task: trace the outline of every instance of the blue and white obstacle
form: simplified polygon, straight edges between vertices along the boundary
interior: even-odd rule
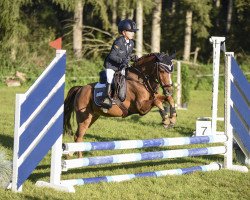
[[[223,145],[218,147],[197,148],[189,149],[174,150],[160,151],[149,152],[137,153],[123,154],[104,156],[94,157],[75,159],[66,160],[62,161],[62,169],[63,171],[67,171],[69,169],[81,167],[92,166],[107,164],[124,163],[143,161],[150,160],[155,160],[173,158],[190,157],[197,156],[222,154],[226,153],[226,149]]]
[[[63,126],[62,122],[63,106],[63,92],[61,88],[64,86],[64,73],[55,74],[57,81],[48,84],[55,87],[45,87],[32,86],[33,89],[42,88],[47,88],[48,95],[37,95],[37,99],[44,99],[32,102],[31,111],[26,111],[31,114],[22,119],[22,103],[26,101],[24,97],[20,104],[17,100],[16,116],[15,135],[14,160],[14,170],[12,186],[14,191],[20,190],[21,186],[40,161],[46,154],[52,145],[51,171],[50,182],[38,181],[36,186],[50,187],[58,190],[70,192],[75,192],[74,186],[90,183],[107,182],[117,182],[129,180],[139,177],[155,177],[171,175],[178,175],[190,173],[196,171],[209,171],[218,170],[222,167],[229,169],[247,172],[247,167],[233,165],[232,159],[233,130],[232,125],[233,123],[231,113],[231,95],[226,96],[225,131],[224,135],[216,135],[185,138],[164,138],[144,140],[134,140],[103,142],[95,142],[73,143],[62,144],[62,132]],[[110,176],[85,178],[70,180],[61,180],[61,175],[62,171],[78,167],[82,167],[118,163],[124,163],[142,161],[193,156],[208,155],[214,155],[217,154],[224,154],[224,164],[213,163],[208,165],[180,169],[146,172],[135,174],[116,175]],[[85,158],[66,160],[62,160],[62,154],[77,151],[108,150],[127,149],[172,146],[195,144],[207,144],[209,143],[219,143],[224,145],[210,147],[152,152],[123,154]],[[60,62],[65,71],[65,52],[57,55],[53,65],[56,66]],[[54,105],[53,97],[57,98],[56,108],[52,105],[51,111],[43,111],[51,101]],[[239,135],[239,136],[248,151],[249,143],[245,144],[244,138],[248,138],[249,134]],[[44,74],[49,74],[55,71],[51,69]],[[217,41],[213,48],[218,49],[214,47],[222,43]],[[39,117],[41,113],[48,113],[48,116],[42,115]],[[241,133],[242,127],[236,129]],[[225,92],[227,94],[230,89],[227,88]],[[25,133],[30,134],[26,136],[21,136]],[[226,77],[233,77],[229,73]],[[42,78],[39,78],[37,82],[41,82]],[[243,115],[249,116],[246,111]],[[227,62],[228,66],[232,62]],[[230,66],[228,72],[231,73]],[[225,82],[230,82],[227,78]],[[33,125],[34,120],[37,124]],[[23,137],[27,139],[20,139]]]
[[[106,150],[112,150],[131,149],[142,148],[157,147],[176,146],[180,145],[201,144],[224,142],[228,139],[225,135],[217,135],[219,136],[210,135],[208,136],[187,137],[169,138],[150,139],[146,140],[123,140],[119,141],[97,142],[93,142],[71,143],[64,143],[63,146],[64,153],[68,154],[69,152],[82,151]]]
[[[207,165],[192,167],[188,168],[184,168],[169,170],[156,171],[152,172],[147,172],[132,174],[118,175],[108,176],[98,177],[88,178],[76,179],[66,180],[62,181],[62,184],[75,186],[76,185],[82,185],[95,183],[104,182],[119,182],[131,180],[135,178],[150,177],[158,177],[174,175],[180,175],[192,173],[198,171],[203,171],[203,172],[219,170],[222,166],[218,163],[212,163],[208,165]]]
[[[223,154],[227,152],[224,146],[217,146],[219,147],[196,148],[190,149],[172,150],[153,152],[133,153],[127,154],[123,154],[104,156],[85,158],[65,160],[62,161],[62,170],[66,171],[69,169],[81,167],[100,165],[105,164],[124,163],[151,160],[186,157],[208,155]],[[71,143],[64,144],[65,149],[66,149],[64,153],[67,153],[75,151],[82,151],[105,150],[132,149],[138,148],[142,148],[170,146],[184,145],[197,144],[220,143],[228,141],[226,135],[220,135],[216,136],[212,135],[210,136],[187,137],[171,138],[164,138],[144,140],[126,140],[122,141],[102,142],[93,142]]]
[[[233,52],[227,52],[226,55],[227,68],[226,69],[226,80],[225,84],[226,90],[226,101],[228,102],[226,105],[226,111],[225,115],[226,121],[225,127],[227,132],[232,132],[234,139],[240,147],[245,156],[245,164],[250,166],[250,107],[250,84],[247,80],[236,61],[233,56]]]
[[[15,191],[21,191],[22,185],[32,172],[58,139],[62,137],[63,127],[64,94],[66,60],[66,51],[62,50],[57,50],[56,56],[55,58],[36,81],[25,94],[16,94],[15,126],[14,141],[13,167],[12,190]]]
[[[57,172],[61,170],[66,171],[70,169],[108,164],[125,163],[151,160],[155,160],[172,158],[189,157],[207,155],[227,155],[227,149],[225,145],[221,146],[217,146],[201,148],[182,149],[139,153],[122,154],[74,159],[66,160],[62,160],[58,163],[54,163],[54,168],[58,167]],[[68,153],[77,150],[91,151],[100,150],[113,150],[124,149],[147,148],[154,147],[183,145],[194,144],[199,144],[218,143],[223,144],[228,141],[228,137],[225,135],[213,135],[209,136],[188,137],[172,138],[163,138],[148,140],[128,140],[108,142],[91,142],[73,143],[63,144],[65,151],[60,153]],[[37,181],[36,186],[51,187],[60,190],[70,192],[75,192],[74,185],[82,185],[91,183],[108,182],[119,182],[141,177],[156,177],[172,175],[179,175],[191,173],[197,171],[211,171],[218,170],[223,166],[218,163],[213,163],[203,166],[197,166],[189,168],[148,172],[133,174],[116,175],[110,176],[86,178],[67,180],[58,180],[58,184],[54,184],[42,181]],[[237,165],[237,169],[242,171],[247,170],[247,168],[241,169]]]

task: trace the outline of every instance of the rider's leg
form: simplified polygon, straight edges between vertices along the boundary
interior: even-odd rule
[[[106,108],[110,108],[112,106],[111,103],[111,84],[113,80],[113,78],[115,71],[112,69],[106,69],[106,74],[107,80],[105,93],[105,97],[103,101],[103,106]]]
[[[110,99],[111,90],[111,86],[113,79],[115,71],[112,69],[106,69],[106,75],[107,79],[106,88],[106,97],[109,97]]]

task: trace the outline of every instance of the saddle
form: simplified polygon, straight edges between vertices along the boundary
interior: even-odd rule
[[[112,105],[116,104],[123,112],[123,116],[125,117],[128,113],[128,111],[127,109],[122,102],[126,99],[126,88],[127,88],[126,84],[126,80],[125,76],[120,72],[122,71],[117,71],[116,73],[115,71],[113,82],[111,85],[111,97]],[[106,74],[104,70],[100,72],[100,78],[99,82],[95,85],[94,90],[94,101],[97,106],[102,107],[102,103],[104,98],[105,98],[106,82]]]

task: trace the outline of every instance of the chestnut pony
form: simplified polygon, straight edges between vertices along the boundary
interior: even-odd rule
[[[78,127],[75,136],[75,142],[81,142],[86,131],[100,116],[112,117],[125,117],[133,114],[146,115],[152,108],[154,106],[158,107],[162,118],[162,122],[165,128],[173,126],[176,121],[176,114],[174,100],[172,96],[173,87],[172,86],[171,73],[173,70],[172,56],[169,56],[163,53],[154,53],[143,56],[139,59],[130,67],[126,69],[126,81],[127,85],[126,92],[126,97],[123,103],[123,109],[114,103],[111,108],[105,113],[102,108],[95,104],[93,95],[96,83],[92,83],[84,86],[75,86],[70,89],[64,102],[64,131],[72,133],[72,128],[70,120],[73,113],[75,110]],[[170,106],[170,116],[164,109],[163,102],[168,102]],[[158,90],[161,85],[164,95],[159,94]],[[124,116],[124,109],[127,109],[126,115]]]

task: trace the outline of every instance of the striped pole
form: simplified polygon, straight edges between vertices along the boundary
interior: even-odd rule
[[[208,165],[198,166],[188,168],[184,168],[169,170],[155,171],[151,172],[147,172],[132,174],[119,175],[107,176],[98,177],[86,178],[77,179],[65,180],[61,181],[61,184],[67,186],[83,185],[88,184],[103,182],[118,182],[127,181],[135,178],[146,177],[157,177],[175,175],[179,175],[188,174],[192,173],[196,171],[204,171],[202,172],[219,170],[221,168],[221,164],[217,163],[212,163]]]
[[[227,140],[227,136],[225,135],[210,135],[208,136],[184,137],[172,138],[160,138],[156,139],[140,140],[124,140],[120,141],[100,142],[93,142],[71,143],[64,143],[63,146],[64,153],[79,151],[83,151],[104,150],[127,149],[144,148],[153,147],[174,146],[181,145],[198,144],[217,143],[222,142],[226,142]]]
[[[121,154],[106,156],[104,156],[85,158],[66,160],[62,161],[62,169],[63,171],[67,171],[69,169],[88,166],[93,166],[105,164],[109,164],[131,162],[153,160],[172,158],[188,157],[193,156],[209,155],[222,154],[226,153],[226,148],[223,146],[218,146],[218,147],[196,148],[190,149],[172,150],[153,152],[134,153],[126,154]]]

